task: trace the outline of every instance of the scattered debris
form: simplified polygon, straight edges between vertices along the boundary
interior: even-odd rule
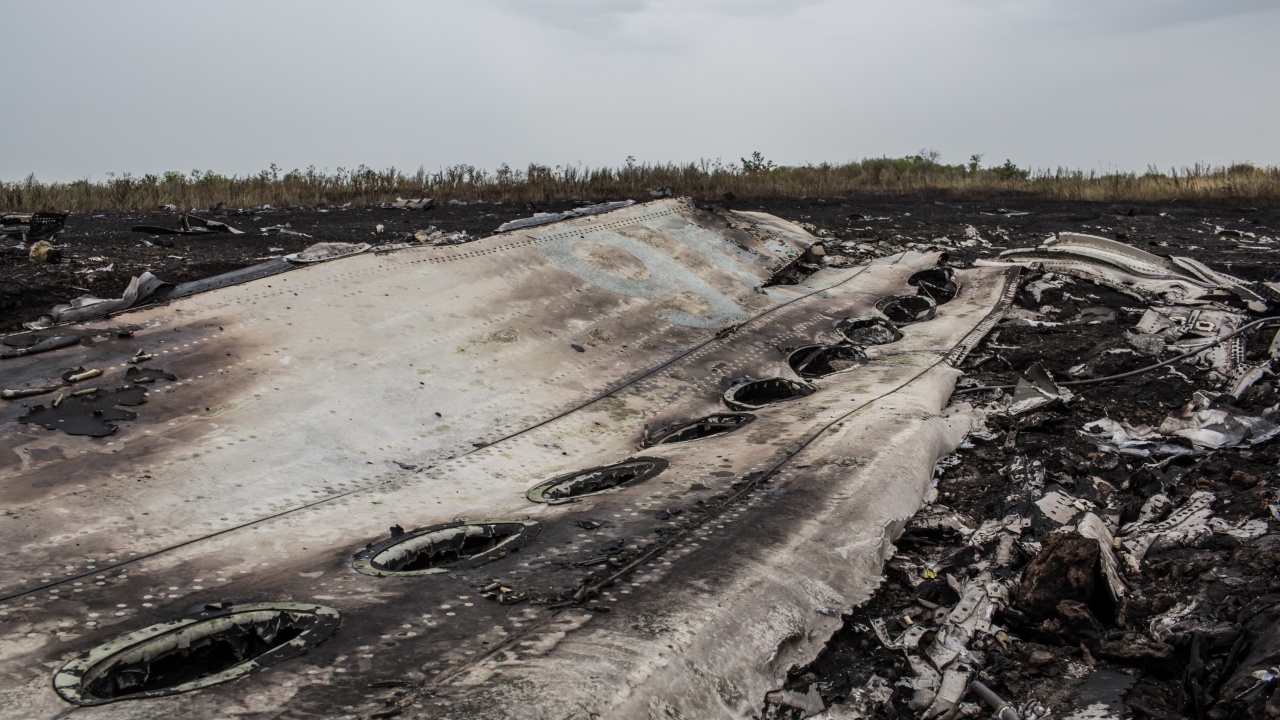
[[[0,214],[0,235],[8,237],[17,237],[23,242],[31,242],[35,243],[54,240],[64,229],[68,213],[44,212],[33,213],[6,213]]]
[[[116,406],[132,407],[146,402],[145,391],[140,387],[132,386],[82,395],[60,396],[50,406],[35,405],[19,418],[19,422],[39,425],[48,430],[61,430],[69,435],[84,435],[94,437],[102,437],[114,433],[117,428],[115,422],[137,419],[137,414]]]
[[[262,235],[287,235],[308,238],[313,237],[308,234],[292,230],[288,224],[283,225],[268,226],[261,228]]]
[[[426,211],[435,207],[434,199],[428,198],[405,199],[397,197],[396,200],[390,203],[384,203],[384,207],[408,210]]]
[[[440,245],[449,245],[466,243],[474,239],[465,231],[447,233],[438,229],[434,225],[424,229],[416,230],[411,236],[412,242]]]
[[[1000,261],[1030,266],[1039,266],[1049,271],[1086,278],[1144,298],[1174,303],[1227,299],[1235,296],[1250,305],[1250,309],[1259,312],[1266,311],[1266,303],[1258,292],[1248,282],[1210,269],[1198,261],[1185,257],[1160,257],[1108,238],[1076,233],[1060,233],[1037,248],[1006,250],[999,255]]]
[[[243,232],[225,223],[200,217],[189,213],[185,213],[180,216],[180,226],[175,228],[147,225],[132,226],[132,231],[154,235],[200,235],[214,233],[243,234]]]
[[[1063,234],[1036,249],[1004,252],[997,261],[969,254],[972,263],[1012,262],[1030,268],[1002,322],[968,356],[958,398],[985,398],[986,426],[937,468],[936,497],[907,523],[876,598],[845,617],[845,626],[813,664],[792,669],[783,688],[802,696],[815,686],[827,708],[823,717],[1065,717],[1082,720],[1134,717],[1262,717],[1280,701],[1279,634],[1280,498],[1276,488],[1280,450],[1272,440],[1280,431],[1279,344],[1259,286],[1212,270],[1189,258],[1163,258],[1105,238]],[[777,692],[767,699],[763,717],[795,720],[804,712]],[[845,242],[828,245],[835,256],[867,256],[868,247]],[[920,294],[941,301],[938,278],[928,278]],[[963,241],[948,241],[948,252],[968,252]],[[965,625],[974,606],[988,619]],[[866,322],[853,332],[881,331]]]
[[[1163,434],[1188,438],[1195,446],[1213,449],[1234,446],[1246,440],[1252,445],[1267,441],[1280,433],[1280,426],[1265,418],[1246,415],[1226,404],[1217,402],[1202,392],[1195,392],[1192,400],[1177,414],[1168,416],[1156,431]]]

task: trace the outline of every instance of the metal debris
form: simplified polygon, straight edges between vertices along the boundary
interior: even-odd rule
[[[1248,282],[1210,269],[1198,261],[1184,257],[1167,258],[1149,253],[1120,242],[1097,236],[1065,232],[1047,240],[1037,248],[1007,250],[1000,254],[998,261],[1028,266],[1037,265],[1048,271],[1085,278],[1149,299],[1167,302],[1190,302],[1239,298],[1250,304],[1255,311],[1265,311],[1266,303]]]
[[[1037,362],[1030,367],[1018,382],[1008,412],[1012,415],[1023,414],[1055,404],[1069,402],[1073,396],[1071,392],[1060,387],[1041,363]]]
[[[219,221],[203,218],[190,213],[183,213],[179,219],[179,228],[174,228],[150,225],[139,225],[131,227],[132,231],[156,235],[200,235],[220,233],[233,234],[243,234],[243,232],[225,223]]]
[[[0,359],[16,358],[45,352],[79,344],[82,340],[76,335],[68,335],[47,337],[39,335],[21,335],[6,338],[0,346]]]
[[[312,245],[301,251],[283,256],[284,261],[296,264],[307,264],[324,262],[354,255],[364,252],[371,248],[371,244],[365,243],[358,244],[335,242],[323,242]]]
[[[498,228],[496,232],[507,232],[515,230],[531,228],[572,218],[599,214],[631,206],[636,201],[630,200],[603,203],[577,208],[563,212],[549,213],[537,213],[532,217],[515,220],[505,223]]]
[[[81,321],[101,317],[133,307],[153,297],[163,289],[173,287],[148,272],[133,278],[119,299],[105,299],[90,295],[84,295],[73,300],[68,304],[57,305],[49,312],[36,321],[25,324],[29,329],[44,329],[55,325]]]
[[[68,213],[46,212],[36,212],[34,213],[0,213],[0,235],[8,237],[17,237],[23,242],[37,243],[54,239],[64,230]]]

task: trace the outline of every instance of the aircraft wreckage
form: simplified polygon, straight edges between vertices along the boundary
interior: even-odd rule
[[[1000,317],[1016,286],[1017,266],[946,269],[941,254],[902,253],[854,267],[819,269],[798,285],[765,287],[776,271],[802,258],[816,239],[796,225],[759,213],[700,210],[687,200],[664,200],[512,231],[466,244],[366,253],[266,276],[42,332],[47,349],[2,360],[6,388],[60,389],[0,404],[0,463],[6,519],[0,527],[11,560],[0,567],[0,716],[7,718],[337,717],[524,718],[749,717],[792,667],[812,660],[841,622],[839,614],[871,596],[896,536],[930,491],[934,463],[957,446],[974,420],[964,409],[943,413],[959,373],[954,367]]]

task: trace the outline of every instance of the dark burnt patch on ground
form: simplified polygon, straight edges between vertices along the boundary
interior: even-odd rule
[[[992,633],[978,636],[967,648],[978,653],[975,677],[1027,715],[1038,704],[1065,718],[1103,696],[1112,709],[1092,717],[1276,718],[1280,700],[1275,674],[1280,596],[1280,525],[1276,518],[1280,440],[1174,455],[1121,452],[1083,431],[1084,424],[1106,418],[1133,426],[1156,426],[1204,393],[1250,416],[1275,417],[1280,397],[1269,375],[1236,398],[1221,395],[1229,383],[1206,364],[1183,362],[1125,380],[1074,387],[1072,401],[1015,416],[995,411],[987,419],[988,437],[974,437],[939,469],[936,499],[907,528],[872,600],[845,617],[845,625],[812,665],[792,669],[784,689],[764,704],[763,718],[801,718],[813,711],[815,692],[832,718],[922,716],[912,685],[919,676],[906,650],[886,645],[916,627],[922,652],[942,632],[944,615],[984,569],[1011,589],[1007,603],[994,614]],[[1037,215],[982,219],[927,205],[895,215],[887,208],[864,213],[867,230],[831,230],[828,254],[871,257],[872,250],[929,249],[928,236],[948,235],[948,242],[931,243],[961,265],[999,251],[989,245],[1032,247],[1054,230],[1083,232],[1118,239],[1150,252],[1190,256],[1221,270],[1254,281],[1273,280],[1280,268],[1272,256],[1275,212],[1140,208],[1132,215],[1109,207],[1039,208]],[[1143,368],[1176,354],[1137,349],[1129,339],[1150,302],[1088,281],[1072,278],[1062,287],[1037,286],[1042,274],[1026,272],[1012,310],[963,363],[965,385],[1009,385],[1038,361],[1058,380],[1095,379]],[[1121,571],[1131,592],[1118,602],[1109,596],[1098,558],[1098,543],[1061,530],[1035,503],[1053,490],[1080,500],[1100,516],[1112,515],[1120,527],[1137,521],[1157,494],[1177,509],[1210,492],[1212,516],[1231,529],[1266,522],[1262,535],[1238,537],[1222,529],[1148,551],[1137,572]],[[1028,522],[1001,565],[996,543],[973,543],[967,532],[1012,518]],[[1247,332],[1244,363],[1269,364],[1275,325]],[[969,525],[966,534],[928,522],[925,518],[954,511]],[[990,716],[991,711],[970,691],[957,711],[965,716]],[[998,402],[998,392],[957,395],[952,401]],[[1117,554],[1135,540],[1126,536],[1115,543]],[[809,221],[821,230],[825,208]]]
[[[593,201],[585,200],[533,204],[511,203],[444,204],[425,211],[375,207],[218,210],[195,214],[239,228],[244,234],[154,235],[132,231],[133,226],[180,227],[180,212],[88,212],[71,214],[55,244],[63,250],[61,264],[34,264],[15,238],[0,240],[0,331],[16,330],[53,306],[84,294],[117,298],[132,278],[148,270],[165,281],[176,284],[225,273],[327,241],[381,245],[405,241],[415,231],[434,227],[447,234],[465,230],[473,237],[486,237],[503,223],[539,212],[559,212]],[[761,210],[811,227],[825,237],[860,246],[860,257],[881,253],[891,246],[913,244],[928,245],[943,237],[948,251],[962,261],[1004,247],[1030,247],[1054,231],[1076,231],[1115,237],[1156,253],[1188,254],[1249,280],[1274,280],[1279,271],[1268,263],[1270,248],[1261,246],[1246,234],[1275,236],[1280,225],[1280,207],[1238,208],[1227,206],[1184,207],[1179,205],[1121,206],[1017,200],[947,203],[909,198],[813,199],[715,203],[736,210]],[[285,233],[265,235],[262,228],[281,227],[310,237]],[[989,243],[963,246],[972,231]]]
[[[169,211],[149,212],[91,212],[71,214],[55,244],[63,251],[60,264],[34,264],[16,238],[0,239],[0,332],[19,330],[22,322],[34,320],[53,306],[86,294],[106,298],[119,297],[131,278],[147,270],[169,283],[177,284],[214,276],[298,251],[319,242],[371,243],[375,246],[407,241],[415,231],[433,227],[447,234],[466,230],[473,237],[486,237],[505,222],[540,212],[563,211],[578,203],[560,202],[548,204],[489,204],[445,205],[425,211],[375,207],[354,207],[197,211],[192,214],[228,224],[244,234],[213,232],[196,235],[159,235],[132,231],[133,226],[181,227],[181,213]],[[290,232],[263,234],[263,228],[284,227]]]

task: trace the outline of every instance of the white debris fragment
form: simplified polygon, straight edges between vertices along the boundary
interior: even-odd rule
[[[1095,508],[1094,504],[1086,500],[1078,498],[1056,491],[1049,491],[1035,503],[1048,518],[1062,525],[1066,524],[1082,512],[1087,512]]]
[[[1196,446],[1212,449],[1235,446],[1246,440],[1252,445],[1266,441],[1280,434],[1280,426],[1266,419],[1244,415],[1229,409],[1218,407],[1205,393],[1197,392],[1190,403],[1178,414],[1167,417],[1156,432],[1187,438]]]
[[[999,255],[999,261],[1028,266],[1039,266],[1046,270],[1091,280],[1120,291],[1166,302],[1193,304],[1235,296],[1244,299],[1255,311],[1263,311],[1267,306],[1245,281],[1210,269],[1202,263],[1185,257],[1161,257],[1111,239],[1075,233],[1061,233],[1037,247],[1008,250]]]
[[[602,203],[556,213],[536,213],[531,217],[515,220],[505,223],[498,228],[496,232],[504,232],[547,224],[571,218],[603,213],[627,207],[634,204],[633,200]]]
[[[1118,603],[1128,593],[1129,589],[1119,572],[1119,567],[1115,552],[1115,539],[1111,531],[1100,517],[1093,513],[1086,513],[1077,524],[1077,530],[1082,536],[1093,539],[1098,543],[1100,551],[1100,563],[1112,600]]]
[[[335,242],[322,242],[310,246],[299,252],[283,256],[283,259],[291,263],[304,264],[328,261],[361,253],[369,249],[371,245],[367,243],[358,244]]]
[[[1124,526],[1121,530],[1121,554],[1127,571],[1131,574],[1139,574],[1142,561],[1148,551],[1187,546],[1195,546],[1212,536],[1213,531],[1207,520],[1213,515],[1212,505],[1216,496],[1206,491],[1197,491],[1181,506],[1172,511],[1165,520],[1158,522],[1137,522]]]
[[[1070,401],[1074,396],[1070,391],[1060,388],[1045,368],[1038,362],[1029,368],[1018,382],[1014,391],[1013,400],[1008,409],[1009,415],[1017,415],[1045,407],[1055,403]]]

